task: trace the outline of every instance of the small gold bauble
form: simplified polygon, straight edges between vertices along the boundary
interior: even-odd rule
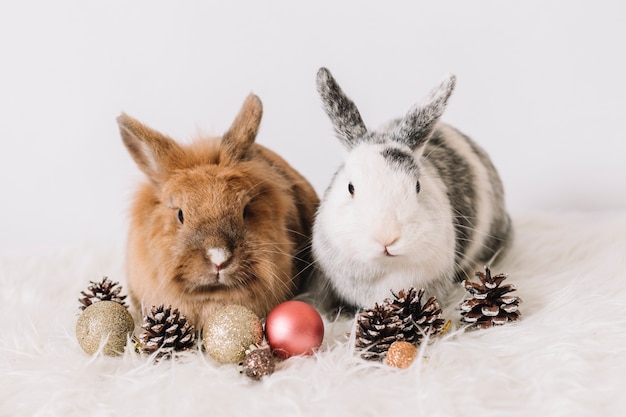
[[[203,328],[202,337],[205,350],[213,359],[221,363],[231,363],[235,364],[241,362],[245,356],[246,349],[251,345],[256,344],[260,344],[263,338],[263,330],[261,322],[257,315],[248,308],[238,305],[229,305],[220,309],[214,313],[207,319]]]
[[[410,366],[416,356],[417,352],[416,347],[412,344],[408,342],[404,341],[397,341],[392,343],[387,352],[386,357],[387,364],[391,366],[397,367],[402,369],[406,368]]]
[[[95,354],[102,344],[102,351],[105,355],[112,356],[120,355],[124,351],[128,337],[134,330],[134,321],[131,315],[126,308],[117,302],[111,301],[98,301],[85,308],[79,318],[76,325],[76,337],[82,349],[89,354]]]

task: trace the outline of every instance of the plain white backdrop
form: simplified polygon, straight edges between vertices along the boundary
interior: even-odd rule
[[[459,82],[443,119],[473,137],[490,153],[503,178],[510,210],[514,213],[539,210],[564,211],[626,209],[626,135],[623,121],[626,108],[626,6],[621,1],[401,1],[180,1],[43,1],[2,2],[0,13],[0,254],[28,253],[79,241],[124,242],[127,223],[126,213],[133,190],[142,177],[121,143],[114,119],[122,110],[164,133],[185,142],[203,133],[221,134],[228,127],[248,92],[254,91],[264,102],[264,118],[257,141],[280,153],[322,193],[340,161],[340,151],[315,91],[315,73],[320,66],[327,66],[359,107],[366,124],[372,127],[402,115],[448,72],[456,72]]]

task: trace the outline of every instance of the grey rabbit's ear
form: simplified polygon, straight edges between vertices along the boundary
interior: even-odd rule
[[[323,103],[324,109],[332,123],[337,137],[346,148],[351,149],[367,131],[366,127],[356,106],[353,101],[348,98],[341,89],[327,68],[319,68],[317,75],[317,89]]]
[[[455,74],[449,74],[440,84],[440,85],[432,90],[424,102],[416,104],[411,108],[399,125],[394,135],[394,139],[408,146],[412,149],[416,149],[428,140],[445,109],[449,98],[455,86],[456,78]]]

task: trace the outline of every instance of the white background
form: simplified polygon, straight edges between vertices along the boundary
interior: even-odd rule
[[[246,95],[253,90],[264,102],[264,118],[258,140],[278,152],[307,177],[321,195],[339,162],[340,151],[315,91],[315,73],[320,66],[327,66],[359,107],[367,124],[372,127],[403,114],[449,71],[458,74],[457,88],[443,118],[477,140],[491,155],[504,180],[510,210],[515,213],[538,210],[613,210],[626,208],[626,154],[624,118],[626,107],[626,8],[621,1],[380,1],[109,1],[59,0],[3,2],[0,10],[0,254],[28,253],[79,241],[124,242],[127,223],[126,213],[132,193],[141,176],[121,142],[114,119],[122,110],[168,135],[186,141],[202,132],[221,134],[229,125]]]

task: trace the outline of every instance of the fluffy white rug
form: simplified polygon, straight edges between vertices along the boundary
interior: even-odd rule
[[[405,371],[359,359],[344,335],[352,327],[352,319],[327,320],[325,344],[314,357],[293,358],[282,363],[278,371],[258,383],[240,375],[234,365],[220,366],[199,352],[155,365],[129,350],[121,357],[86,356],[74,337],[79,292],[91,281],[106,275],[124,285],[122,248],[88,243],[51,254],[0,260],[0,416],[62,416],[79,415],[102,416],[296,416],[402,415],[425,416],[620,416],[626,413],[625,379],[626,371],[626,213],[538,214],[515,217],[517,236],[511,253],[493,272],[507,272],[524,300],[520,307],[524,317],[516,324],[475,332],[454,331],[424,347],[421,358]]]

